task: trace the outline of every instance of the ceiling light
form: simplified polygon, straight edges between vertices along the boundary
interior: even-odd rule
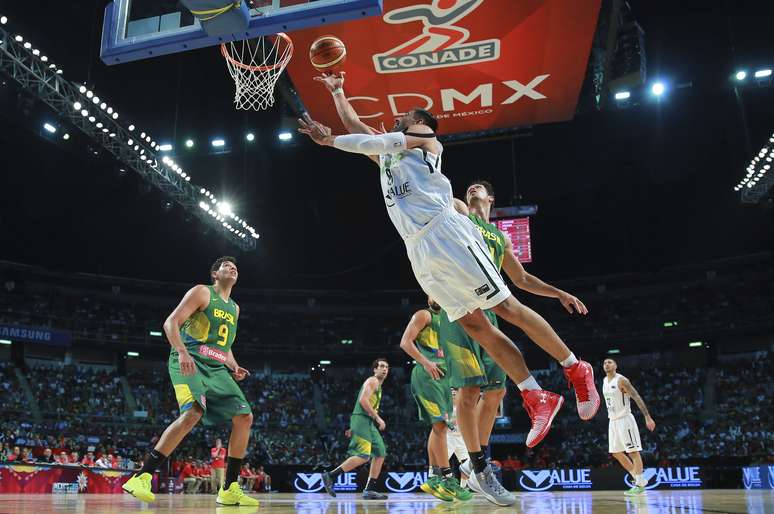
[[[288,141],[292,139],[292,133],[288,132],[280,132],[278,135],[278,139],[281,141]]]
[[[747,75],[746,71],[738,71],[735,75],[735,77],[737,81],[741,81],[745,79]]]
[[[614,98],[617,100],[622,100],[630,98],[630,92],[628,91],[623,91],[615,93]]]
[[[212,146],[217,148],[225,146],[225,140],[221,139],[213,139],[211,142]]]
[[[661,82],[655,82],[651,88],[652,93],[656,96],[661,96],[665,91],[665,85]]]
[[[44,127],[44,129],[50,133],[55,133],[56,131],[56,127],[55,127],[49,123],[45,123],[43,127]]]

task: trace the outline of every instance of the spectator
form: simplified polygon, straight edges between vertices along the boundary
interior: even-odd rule
[[[225,464],[227,453],[226,449],[222,445],[222,440],[218,437],[215,441],[215,446],[211,450],[211,466],[212,470],[211,474],[212,478],[211,489],[216,492],[224,485],[225,473]]]
[[[271,477],[264,471],[264,467],[261,465],[259,465],[256,471],[255,476],[255,487],[257,491],[262,492],[271,492]]]
[[[248,491],[252,491],[256,480],[256,476],[250,468],[249,463],[244,463],[240,472],[240,477],[242,482],[242,486],[243,490]]]
[[[84,466],[92,467],[96,465],[93,452],[90,451],[86,453],[86,454],[81,461],[81,464]]]
[[[8,456],[7,460],[11,462],[20,461],[21,461],[21,452],[19,447],[18,446],[14,446],[13,450]]]
[[[111,468],[113,467],[112,462],[112,455],[101,454],[103,455],[95,462],[95,466],[99,468]]]
[[[52,450],[49,448],[45,448],[43,452],[43,454],[38,460],[38,462],[46,463],[50,464],[56,462],[55,458],[54,458]]]
[[[195,494],[198,490],[199,483],[194,471],[192,460],[192,458],[190,458],[185,461],[180,474],[179,479],[184,485],[184,492],[190,494]]]

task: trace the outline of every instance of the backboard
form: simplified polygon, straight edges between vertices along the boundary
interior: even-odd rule
[[[230,41],[255,38],[259,36],[348,21],[381,14],[383,0],[254,0],[250,2],[250,23],[244,32],[214,37],[208,36],[194,16],[174,0],[114,0],[105,9],[101,47],[101,58],[108,66],[211,46]]]

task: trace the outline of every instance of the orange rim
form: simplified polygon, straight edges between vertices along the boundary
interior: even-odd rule
[[[238,61],[231,56],[228,50],[226,43],[221,43],[221,52],[224,58],[233,65],[242,69],[254,72],[265,72],[274,70],[285,65],[286,63],[280,62],[272,65],[250,66]],[[293,43],[290,37],[286,34],[280,32],[275,35],[284,39],[289,49],[289,55],[288,59],[293,56],[294,48]]]

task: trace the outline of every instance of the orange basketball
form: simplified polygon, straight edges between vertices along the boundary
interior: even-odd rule
[[[335,36],[329,35],[318,37],[313,43],[310,48],[310,60],[312,64],[318,71],[330,73],[336,73],[341,70],[346,60],[346,48],[343,42]]]

